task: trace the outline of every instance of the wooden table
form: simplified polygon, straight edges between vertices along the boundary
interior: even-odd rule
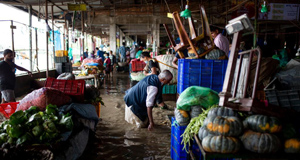
[[[87,76],[76,76],[75,79],[78,80],[87,80],[94,79],[94,84],[97,89],[99,85],[98,86],[99,82],[99,75],[97,74],[91,74]]]
[[[235,153],[221,154],[223,153],[214,153],[206,152],[203,148],[201,143],[197,135],[194,135],[194,138],[200,150],[203,157],[203,160],[207,160],[219,158],[221,159],[232,158],[252,159],[256,159],[254,160],[261,159],[299,159],[300,155],[300,154],[289,154],[285,153],[282,151],[280,151],[276,153],[264,154],[254,153],[246,150],[242,148],[241,149],[239,152]],[[192,153],[191,155],[193,155]]]

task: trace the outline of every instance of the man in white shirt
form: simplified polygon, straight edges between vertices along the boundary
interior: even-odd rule
[[[228,58],[229,50],[229,42],[227,38],[220,33],[218,28],[213,26],[210,26],[211,33],[212,37],[214,40],[215,45],[221,50],[225,52],[225,53]]]

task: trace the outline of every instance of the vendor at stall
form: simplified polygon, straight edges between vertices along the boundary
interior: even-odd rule
[[[15,70],[17,69],[22,71],[26,71],[30,76],[32,73],[26,69],[17,65],[13,62],[14,58],[14,55],[12,50],[9,49],[5,49],[3,54],[4,56],[4,61],[1,61],[0,64],[0,88],[2,96],[2,102],[0,103],[14,102],[16,101],[14,91],[16,79],[15,76]]]
[[[155,104],[155,102],[157,102],[165,106],[165,105],[162,101],[162,91],[163,85],[167,84],[171,81],[173,77],[172,73],[168,70],[164,70],[164,71],[157,76],[158,75],[151,75],[146,77],[138,83],[133,87],[126,91],[126,95],[124,96],[125,106],[125,119],[128,123],[135,124],[136,124],[138,128],[145,127],[148,125],[148,130],[151,131],[154,127],[154,123],[152,115],[152,111],[153,107]]]
[[[210,26],[211,33],[213,40],[214,38],[214,43],[216,46],[217,47],[221,50],[225,52],[225,53],[228,58],[229,50],[229,42],[227,38],[221,34],[218,28],[213,26]]]
[[[179,58],[180,59],[182,58],[180,57],[178,52],[176,52],[176,54],[173,60],[172,65],[177,68],[178,68],[178,65],[176,64]],[[184,50],[183,53],[185,58],[188,57],[188,50]]]
[[[158,64],[158,62],[154,59],[150,57],[150,53],[148,52],[143,52],[141,55],[141,60],[145,62],[146,64],[146,65],[143,71],[144,75],[148,76],[153,74],[158,75],[160,71]]]

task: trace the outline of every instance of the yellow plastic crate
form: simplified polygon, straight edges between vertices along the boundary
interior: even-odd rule
[[[59,50],[55,51],[55,56],[57,57],[61,57],[68,56],[68,51],[64,50]]]

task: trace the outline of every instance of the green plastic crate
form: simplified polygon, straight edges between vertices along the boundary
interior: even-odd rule
[[[176,94],[177,92],[177,85],[176,84],[174,85],[164,85],[162,93],[165,94]]]

